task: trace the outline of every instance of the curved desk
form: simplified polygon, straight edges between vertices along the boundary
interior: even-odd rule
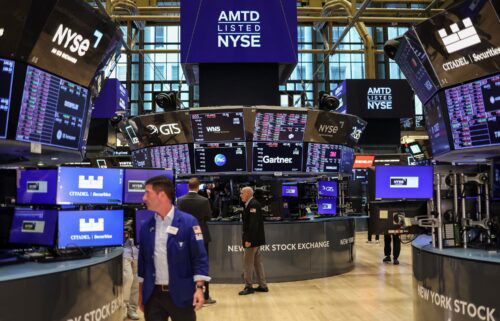
[[[39,263],[31,262],[0,267],[0,320],[19,321],[59,320],[64,321],[102,320],[111,321],[123,321],[123,315],[121,307],[122,299],[122,248],[115,248],[108,254],[97,254],[88,259],[48,263]]]
[[[413,242],[413,287],[414,321],[445,320],[463,321],[478,320],[491,321],[500,320],[500,301],[499,297],[500,285],[500,253],[496,251],[491,252],[474,249],[450,248],[441,250],[434,248],[430,245],[431,238],[422,236]]]
[[[303,221],[265,222],[266,245],[261,247],[267,282],[273,282],[296,281],[331,276],[348,272],[354,268],[354,246],[355,220],[351,217],[335,217]],[[210,275],[215,283],[242,283],[243,259],[243,250],[241,238],[241,222],[210,222],[209,226],[212,239],[209,249],[210,255]]]

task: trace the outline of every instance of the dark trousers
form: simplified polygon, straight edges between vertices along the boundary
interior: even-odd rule
[[[397,234],[392,234],[393,250],[393,258],[396,259],[398,258],[400,254],[401,246],[400,236]],[[390,256],[391,254],[391,234],[384,234],[384,255],[386,256]]]
[[[204,284],[206,288],[205,287],[204,299],[206,300],[210,298],[209,291],[209,282],[205,282],[205,284]],[[208,259],[209,253],[209,243],[204,243],[207,255],[207,259]]]
[[[153,293],[145,305],[144,309],[145,319],[147,321],[166,321],[170,317],[172,321],[196,321],[196,315],[193,306],[182,308],[175,305],[172,300],[171,295],[169,291],[161,291],[156,285]]]
[[[372,232],[371,234],[370,230],[368,230],[368,241],[370,241],[371,243],[372,239]],[[379,234],[375,234],[375,238],[378,242],[379,238]]]

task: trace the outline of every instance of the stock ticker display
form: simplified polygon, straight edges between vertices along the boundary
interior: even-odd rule
[[[0,59],[0,138],[6,138],[7,131],[8,119],[10,109],[12,90],[12,85],[14,73],[14,68],[15,64],[14,61],[5,59]]]
[[[293,143],[289,142],[285,143],[260,143],[254,142],[252,151],[253,155],[252,171],[257,172],[298,172],[302,171],[303,143]]]
[[[20,141],[39,143],[60,147],[74,149],[79,148],[85,125],[88,100],[88,90],[82,87],[36,68],[28,66],[25,80],[18,126],[15,138]]]
[[[426,104],[424,105],[424,109],[426,125],[427,131],[430,139],[432,154],[437,155],[450,151],[450,147],[448,133],[446,127],[440,100],[440,96],[436,95]]]
[[[287,112],[283,111],[281,112],[256,112],[255,127],[253,138],[254,141],[302,141],[304,136],[305,127],[307,122],[307,112]]]
[[[500,145],[500,75],[496,75],[491,77],[486,78],[469,83],[454,87],[445,90],[445,97],[450,120],[452,138],[455,149],[462,149],[476,147],[496,145]]]
[[[180,144],[178,145],[158,146],[149,149],[149,154],[152,167],[157,168],[164,168],[173,169],[179,174],[191,174],[191,166],[189,152],[189,148],[187,144]]]
[[[222,143],[194,144],[195,172],[198,173],[233,172],[246,172],[247,168],[246,164],[246,143],[242,142],[243,143]]]
[[[245,141],[245,136],[244,119],[243,112],[223,112],[217,113],[191,113],[191,122],[194,142],[205,142],[228,141]]]
[[[323,144],[309,143],[306,166],[306,172],[346,172],[351,171],[354,158],[354,149],[345,146],[330,144]]]

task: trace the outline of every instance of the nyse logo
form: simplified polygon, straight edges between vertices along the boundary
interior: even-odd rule
[[[145,181],[143,180],[129,180],[128,183],[128,191],[131,192],[144,192],[145,190]]]
[[[324,203],[320,206],[322,206],[322,209],[329,210],[331,210],[333,207],[334,206],[330,203]]]
[[[103,176],[98,176],[97,180],[96,178],[95,180],[94,176],[89,176],[86,180],[84,175],[79,175],[78,186],[78,188],[83,189],[103,189],[103,180],[104,180]]]
[[[413,176],[406,177],[402,177],[399,176],[395,177],[390,177],[390,188],[418,188],[419,186],[419,177],[411,177]]]
[[[83,218],[82,217],[79,221],[79,228],[80,232],[103,232],[104,230],[104,218],[99,218],[97,222],[92,218],[88,220],[88,222]]]
[[[60,24],[57,30],[52,39],[52,41],[66,48],[70,45],[69,50],[74,53],[76,53],[80,56],[84,56],[88,50],[90,46],[90,39],[85,39],[82,35],[72,31],[70,28],[66,27],[62,24]],[[96,30],[94,33],[95,40],[93,47],[96,48],[101,40],[103,35],[100,31]]]
[[[257,48],[261,47],[261,37],[260,14],[258,11],[250,11],[245,10],[241,11],[221,11],[218,18],[217,35],[217,46],[220,48]]]
[[[335,134],[338,132],[339,128],[338,126],[334,125],[325,125],[323,124],[319,126],[318,132],[321,134]]]
[[[389,87],[369,87],[367,94],[367,110],[392,110],[392,89]]]
[[[24,233],[42,233],[44,232],[45,222],[43,221],[23,221],[21,231]]]
[[[206,128],[207,132],[210,132],[217,133],[221,132],[221,130],[220,126],[207,126]]]
[[[464,27],[462,31],[457,23],[450,25],[451,34],[448,35],[445,28],[439,30],[438,33],[441,39],[447,50],[450,54],[455,52],[472,46],[481,42],[476,30],[474,27],[470,18],[466,18],[461,21]]]
[[[47,181],[27,181],[26,184],[26,188],[27,192],[32,193],[47,193],[48,189],[48,186]]]
[[[181,130],[178,123],[170,123],[168,124],[163,124],[158,127],[154,125],[147,125],[147,127],[150,131],[151,134],[158,135],[159,133],[166,136],[181,134]]]

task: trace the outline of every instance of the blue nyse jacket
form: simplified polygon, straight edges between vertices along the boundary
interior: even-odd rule
[[[185,213],[175,208],[172,226],[179,228],[176,235],[169,233],[167,240],[167,254],[169,278],[169,287],[172,299],[175,304],[180,307],[187,307],[192,306],[193,295],[195,291],[194,275],[208,276],[208,259],[201,234],[196,234],[199,230],[198,221],[191,215]],[[141,228],[140,235],[140,246],[138,264],[138,276],[144,279],[142,291],[142,303],[146,304],[153,292],[155,284],[154,250],[155,246],[155,232],[156,224],[154,215],[150,220],[146,221]]]

